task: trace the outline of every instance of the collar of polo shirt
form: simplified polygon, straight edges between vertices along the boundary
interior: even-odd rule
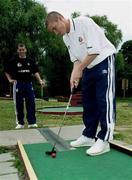
[[[70,34],[74,32],[75,32],[75,27],[74,20],[73,19],[69,19],[70,21],[70,32],[66,34]]]

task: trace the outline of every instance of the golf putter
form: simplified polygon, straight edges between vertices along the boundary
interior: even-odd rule
[[[64,115],[62,121],[60,125],[59,130],[57,134],[58,138],[59,137],[63,124],[68,110],[69,108],[73,93],[74,93],[75,87],[73,87],[71,91],[71,94],[68,101]],[[49,155],[54,158],[56,157],[56,153],[57,153],[55,149],[56,143],[57,143],[56,140],[51,151],[46,151],[45,154],[48,155]]]

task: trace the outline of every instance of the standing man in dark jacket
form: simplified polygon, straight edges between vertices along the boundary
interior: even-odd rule
[[[26,116],[28,123],[28,128],[35,127],[37,127],[35,113],[35,97],[31,79],[32,79],[32,74],[34,74],[34,75],[41,85],[42,86],[44,86],[44,82],[40,77],[38,68],[35,62],[31,58],[27,57],[26,52],[27,54],[27,50],[24,44],[18,44],[18,46],[17,50],[18,56],[16,56],[12,59],[9,62],[5,69],[5,74],[7,78],[10,83],[13,83],[13,97],[15,105],[16,123],[16,129],[19,129],[24,128],[24,99],[25,101],[27,113]]]

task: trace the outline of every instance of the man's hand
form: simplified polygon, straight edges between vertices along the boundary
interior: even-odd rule
[[[80,80],[80,79],[82,76],[82,71],[79,67],[79,66],[75,68],[74,69],[72,73],[70,81],[70,85],[71,89],[75,87],[76,89],[78,87]]]
[[[45,80],[40,79],[40,81],[39,82],[42,87],[46,86],[45,85]]]
[[[6,72],[5,73],[5,74],[9,82],[9,83],[13,84],[17,81],[14,79],[12,79],[12,76]]]
[[[16,81],[17,80],[11,79],[8,81],[12,84],[14,84]]]

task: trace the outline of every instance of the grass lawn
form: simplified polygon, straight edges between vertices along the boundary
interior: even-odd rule
[[[129,99],[117,99],[117,120],[115,130],[116,132],[115,139],[121,140],[127,143],[132,144],[132,98],[127,98]],[[15,129],[15,117],[13,100],[2,100],[1,98],[0,103],[0,130],[11,130]],[[52,115],[45,115],[37,112],[36,115],[37,119],[37,123],[39,127],[54,127],[59,125],[61,121],[62,121],[63,115],[56,115],[58,116]],[[56,106],[60,105],[61,106],[65,105],[66,107],[67,103],[65,102],[49,102],[41,100],[36,100],[36,108],[40,108],[48,106]],[[74,116],[70,116],[68,115],[65,120],[64,125],[73,125],[82,124],[82,116],[78,115]],[[27,123],[25,119],[26,125],[27,128]]]

